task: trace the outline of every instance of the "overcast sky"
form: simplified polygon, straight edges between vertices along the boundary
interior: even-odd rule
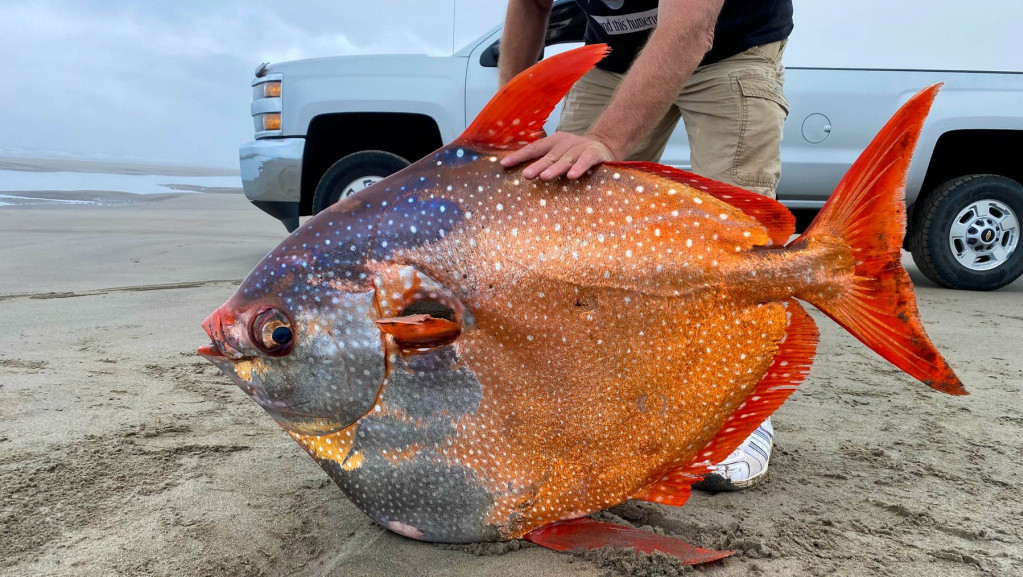
[[[507,0],[391,0],[372,2],[350,0],[316,1],[245,0],[0,0],[0,60],[4,74],[2,96],[5,124],[0,130],[0,149],[24,149],[165,160],[236,168],[238,145],[251,138],[253,130],[249,109],[253,73],[258,63],[309,57],[387,52],[447,54],[500,23]]]
[[[445,56],[501,22],[507,0],[166,0],[0,0],[0,57],[3,85],[0,95],[5,121],[0,131],[0,155],[13,148],[171,161],[236,168],[238,145],[252,138],[253,127],[249,111],[252,75],[258,63],[309,57],[371,53],[424,53]],[[1018,0],[858,0],[854,2],[796,0],[796,28],[785,56],[787,66],[917,68],[1023,70],[1023,35],[1017,32],[1023,17],[1023,4]]]

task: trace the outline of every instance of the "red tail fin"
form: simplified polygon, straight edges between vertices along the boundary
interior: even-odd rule
[[[916,94],[893,116],[852,166],[820,213],[804,234],[793,243],[830,236],[840,238],[851,247],[856,260],[854,277],[839,297],[822,299],[815,294],[796,295],[816,306],[873,350],[906,372],[937,390],[952,394],[967,394],[962,384],[925,334],[918,312],[911,281],[901,263],[901,247],[905,231],[904,183],[909,163],[923,124],[940,85],[935,85]]]
[[[595,66],[610,51],[606,44],[588,45],[559,54],[542,61],[517,75],[496,94],[456,142],[494,149],[516,149],[541,137],[543,125],[554,108],[575,82]]]

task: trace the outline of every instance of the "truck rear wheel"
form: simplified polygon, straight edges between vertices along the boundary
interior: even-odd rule
[[[318,213],[340,200],[374,184],[409,165],[408,161],[401,157],[385,151],[361,151],[346,156],[334,163],[322,176],[315,190],[312,205],[314,213]]]
[[[909,245],[916,264],[929,279],[944,287],[969,290],[993,290],[1008,285],[1023,274],[1023,250],[1020,246],[1021,220],[1023,216],[1023,185],[1011,179],[997,175],[968,175],[945,182],[917,204]]]

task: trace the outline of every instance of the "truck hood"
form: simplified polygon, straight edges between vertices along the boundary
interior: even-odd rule
[[[334,77],[347,75],[370,76],[401,76],[405,75],[416,76],[429,75],[457,69],[464,71],[467,59],[467,55],[447,56],[436,56],[400,54],[387,54],[383,55],[356,55],[314,58],[276,63],[267,66],[267,72],[281,74],[287,78],[296,76],[309,77]]]

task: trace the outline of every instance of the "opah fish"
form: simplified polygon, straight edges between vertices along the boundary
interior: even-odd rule
[[[902,190],[908,162],[937,87],[924,90],[902,107],[855,163],[811,228],[793,241],[793,215],[773,200],[668,167],[646,163],[604,163],[577,181],[530,182],[498,162],[503,155],[537,138],[544,120],[572,83],[602,58],[605,48],[591,45],[543,61],[506,85],[459,139],[387,179],[315,216],[264,258],[230,299],[203,323],[213,343],[200,349],[302,445],[359,508],[382,525],[417,540],[456,542],[525,538],[555,548],[611,544],[664,549],[666,540],[579,519],[631,498],[681,506],[708,465],[728,455],[805,377],[815,352],[818,331],[796,298],[813,304],[890,362],[939,391],[965,395],[962,385],[923,332],[909,278],[899,262],[905,220]],[[709,560],[722,553],[674,551],[689,561]]]

